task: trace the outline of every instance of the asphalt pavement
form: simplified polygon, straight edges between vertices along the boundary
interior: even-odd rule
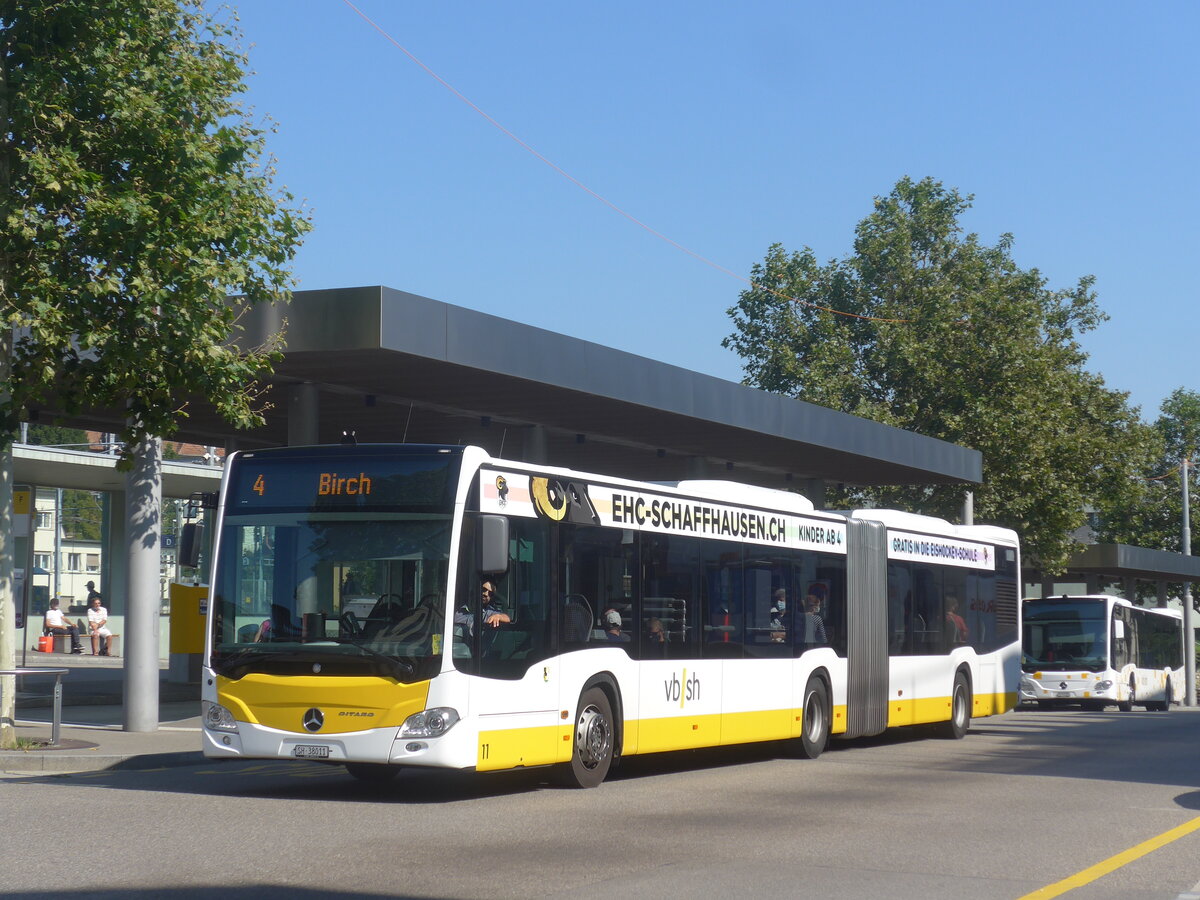
[[[159,729],[148,733],[123,731],[124,660],[120,658],[85,655],[29,653],[22,668],[65,668],[59,745],[49,746],[52,730],[54,676],[48,675],[24,676],[17,679],[16,732],[21,749],[0,751],[0,772],[15,774],[67,773],[113,769],[147,769],[194,764],[203,760],[200,751],[200,684],[181,684],[167,681],[167,663],[163,661],[160,671],[159,698]]]

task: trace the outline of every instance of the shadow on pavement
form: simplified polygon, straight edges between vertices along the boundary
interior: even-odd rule
[[[127,900],[139,898],[160,898],[168,895],[175,900],[207,900],[217,896],[227,900],[306,900],[310,898],[321,898],[325,900],[363,900],[382,897],[407,899],[410,895],[394,893],[370,893],[351,891],[336,891],[307,889],[291,885],[239,885],[217,884],[199,886],[192,884],[185,886],[164,884],[150,888],[123,888],[119,890],[33,891],[23,891],[19,896],[28,900],[37,900],[41,898],[86,898],[92,900]]]

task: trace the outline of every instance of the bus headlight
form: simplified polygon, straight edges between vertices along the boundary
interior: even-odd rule
[[[447,732],[460,718],[456,710],[452,708],[443,708],[432,708],[408,717],[401,727],[399,736],[404,738],[419,737],[436,738]]]
[[[238,729],[237,723],[229,710],[221,705],[207,701],[202,701],[202,716],[206,726],[210,730],[232,732],[236,733]]]
[[[1020,680],[1019,685],[1020,690],[1031,694],[1034,690],[1034,682],[1028,678],[1023,676]]]
[[[1113,686],[1113,682],[1110,680],[1104,680],[1096,683],[1095,688],[1096,691],[1109,691]]]

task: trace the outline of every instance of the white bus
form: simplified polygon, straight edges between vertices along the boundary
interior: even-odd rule
[[[878,733],[891,726],[937,723],[948,736],[962,737],[972,717],[1001,713],[1016,706],[1019,671],[1019,546],[1014,532],[883,510],[826,513],[794,493],[715,481],[651,484],[492,458],[478,447],[365,445],[275,449],[231,455],[219,497],[203,680],[203,750],[209,757],[305,759],[341,763],[357,778],[384,780],[404,766],[486,771],[552,765],[567,784],[594,787],[621,756],[777,740],[799,755],[817,757],[831,734],[847,738]],[[482,583],[495,590],[482,607]]]
[[[1176,610],[1138,607],[1121,598],[1105,595],[1063,596],[1023,601],[1022,678],[1020,684],[1020,702],[1044,707],[1077,704],[1097,711],[1114,704],[1122,711],[1130,711],[1136,703],[1150,710],[1166,710],[1185,695],[1182,613]]]

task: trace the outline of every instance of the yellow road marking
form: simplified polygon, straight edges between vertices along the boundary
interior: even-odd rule
[[[1018,900],[1048,900],[1089,883],[1119,868],[1168,844],[1200,829],[1200,816],[1190,821],[1109,858],[1065,879],[1023,896]]]

